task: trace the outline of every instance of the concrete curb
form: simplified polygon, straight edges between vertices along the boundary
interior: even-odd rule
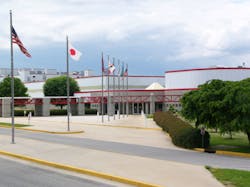
[[[140,127],[126,126],[122,126],[108,125],[104,125],[100,124],[102,125],[94,124],[85,124],[88,125],[103,126],[107,127],[111,127],[124,128],[136,129],[145,130],[155,130],[160,131],[163,129],[158,128],[154,128]]]
[[[122,183],[136,186],[141,187],[161,187],[158,185],[145,183],[141,181],[131,180],[133,179],[124,178],[119,176],[115,176],[108,174],[95,171],[82,168],[74,167],[69,165],[65,165],[57,163],[30,157],[23,155],[13,153],[0,150],[0,154],[3,155],[12,157],[40,164],[56,168],[74,172],[88,175],[101,178],[110,180]]]
[[[159,128],[154,128],[150,127],[146,128],[148,127],[141,127],[127,126],[120,126],[114,125],[100,124],[96,124],[92,123],[94,124],[90,123],[79,123],[77,124],[85,125],[100,126],[110,127],[121,128],[128,128],[133,129],[148,130],[155,130],[159,131],[163,130]]]
[[[38,132],[46,133],[55,134],[74,134],[83,133],[84,131],[83,130],[79,131],[64,131],[66,132],[62,131],[52,131],[42,130],[34,129],[22,128],[18,128],[16,129],[29,131]]]
[[[15,127],[15,129],[30,131],[35,132],[47,133],[52,134],[76,134],[85,132],[83,130],[79,131],[64,131],[66,132],[62,131],[49,131],[45,130],[31,129],[23,127]],[[11,126],[4,126],[0,125],[0,127],[7,128],[11,128]]]
[[[234,156],[242,157],[246,158],[250,158],[250,154],[246,153],[234,152],[228,151],[216,150],[215,154],[223,155]],[[201,152],[205,152],[205,149],[201,148],[194,148],[193,150]]]
[[[159,131],[163,130],[161,128],[145,127],[128,126],[120,125],[122,126],[115,125],[109,124],[111,125],[105,124],[89,123],[72,122],[70,122],[73,124],[87,125],[98,126],[102,127],[103,126],[108,127],[123,128],[137,129],[144,130],[155,130]],[[50,122],[54,122],[56,121],[47,120],[46,121]],[[67,122],[61,121],[59,122],[61,123],[65,123]]]

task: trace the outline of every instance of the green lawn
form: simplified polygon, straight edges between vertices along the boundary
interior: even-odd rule
[[[231,169],[220,169],[216,168],[206,167],[216,178],[218,180],[226,186],[233,187],[249,187],[250,185],[250,171],[237,170]]]
[[[223,135],[223,136],[218,133],[210,132],[210,143],[211,147],[216,149],[219,150],[233,151],[236,152],[250,153],[250,145],[248,142],[247,135],[246,135],[243,133],[233,133],[233,139],[230,139],[228,135]]]
[[[11,127],[12,124],[8,123],[6,123],[0,122],[0,126],[4,126]],[[15,127],[26,127],[31,125],[19,124],[15,124]]]

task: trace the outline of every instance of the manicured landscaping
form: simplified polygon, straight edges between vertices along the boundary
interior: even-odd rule
[[[212,168],[207,166],[206,168],[215,176],[217,180],[218,180],[226,186],[239,187],[246,187],[250,186],[250,171],[237,170],[233,169],[224,169]]]
[[[13,124],[7,123],[6,123],[0,122],[0,126],[12,127],[10,126]],[[15,127],[26,127],[31,125],[19,124],[15,124]]]
[[[210,144],[211,148],[213,148],[217,150],[231,151],[235,152],[250,153],[250,146],[248,142],[247,136],[243,133],[233,133],[233,137],[234,138],[230,139],[229,135],[221,135],[218,133],[210,132]]]
[[[191,123],[181,116],[177,115],[178,114],[173,115],[172,116],[170,112],[162,112],[160,113],[155,113],[154,119],[158,125],[162,127],[163,129],[164,130],[168,132],[172,138],[174,144],[178,146],[189,148],[191,148],[194,146],[187,145],[183,145],[182,141],[183,142],[187,142],[191,141],[186,138],[185,141],[182,135],[183,134],[185,135],[183,136],[191,137],[192,139],[193,133],[191,129],[195,129],[195,127],[190,129],[190,125],[193,127],[195,126],[190,124]],[[247,136],[245,133],[239,132],[233,132],[232,136],[232,140],[228,134],[226,134],[222,135],[222,134],[214,132],[214,130],[209,130],[210,140],[210,145],[209,147],[207,146],[209,143],[206,142],[206,147],[207,147],[209,151],[210,149],[214,151],[217,150],[229,151],[234,152],[246,153],[250,153],[250,147]],[[196,147],[202,147],[199,143],[195,143]],[[199,133],[199,129],[196,129],[197,133],[196,137]],[[181,133],[179,129],[183,129]],[[176,135],[176,131],[178,135],[177,137]],[[177,138],[178,142],[175,142]],[[197,140],[197,136],[195,139]],[[206,141],[208,141],[207,138]],[[186,135],[189,134],[188,136]]]
[[[28,116],[28,115],[31,111],[33,117],[34,115],[34,110],[24,110],[18,109],[20,110],[15,110],[14,113],[15,116]]]
[[[188,123],[177,117],[177,115],[169,111],[167,112],[156,112],[154,115],[154,120],[164,131],[168,132],[171,138],[173,143],[178,146],[186,148],[208,147],[209,147],[209,133],[206,131],[204,131],[204,136],[202,137],[200,129],[195,128]]]
[[[250,78],[248,78],[240,81],[224,81],[215,79],[198,86],[198,89],[185,93],[181,100],[182,108],[181,113],[186,119],[194,121],[196,128],[204,124],[206,128],[217,129],[221,133],[230,133],[239,131],[244,132],[247,136],[250,145],[250,123],[249,119],[250,113]]]

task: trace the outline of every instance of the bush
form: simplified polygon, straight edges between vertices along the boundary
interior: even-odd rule
[[[56,115],[67,115],[67,110],[65,109],[52,109],[54,110],[50,110],[50,114],[51,116]]]
[[[189,124],[176,117],[173,113],[168,111],[169,112],[156,112],[154,115],[154,121],[165,131],[169,133],[172,139],[172,142],[176,145],[181,147],[188,148],[202,147],[202,136],[199,129],[194,128]],[[209,139],[210,137],[208,132],[205,132],[204,139],[204,147],[208,147],[209,145]]]
[[[85,110],[85,114],[91,114],[89,115],[93,114],[96,115],[97,113],[97,109],[93,109],[87,108]]]
[[[54,109],[50,110],[50,115],[53,116],[67,115],[67,109]],[[15,116],[24,116],[28,116],[29,112],[32,112],[32,116],[34,116],[34,110],[15,110],[14,112]],[[97,109],[92,109],[86,108],[85,110],[85,114],[92,115],[96,115],[97,113]],[[26,111],[25,115],[24,115],[24,111]]]
[[[63,115],[67,115],[67,110],[65,109],[52,109],[54,110],[50,110],[50,114],[51,116],[56,115],[60,115],[58,116]],[[89,114],[92,115],[90,114],[96,115],[97,114],[97,110],[96,109],[92,109],[86,108],[85,110],[85,114]]]
[[[31,112],[33,117],[34,115],[34,110],[18,110],[14,110],[14,115],[17,116],[28,116],[29,112]],[[24,112],[26,111],[26,113]]]

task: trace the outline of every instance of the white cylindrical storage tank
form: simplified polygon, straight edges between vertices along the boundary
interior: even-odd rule
[[[165,85],[166,89],[182,89],[197,88],[199,84],[203,84],[209,80],[218,79],[226,81],[237,81],[245,79],[250,77],[250,68],[240,67],[217,67],[215,68],[208,68],[190,69],[182,70],[166,71],[165,74]]]

